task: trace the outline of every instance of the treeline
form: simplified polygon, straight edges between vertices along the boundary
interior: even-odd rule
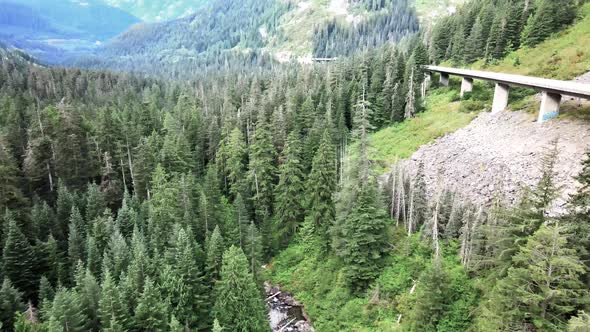
[[[351,55],[360,51],[372,48],[376,48],[387,43],[397,42],[403,38],[418,31],[419,27],[418,19],[412,2],[405,0],[396,2],[386,1],[352,1],[371,10],[367,17],[358,22],[348,22],[343,19],[335,19],[315,28],[313,40],[313,57],[328,57],[328,58]]]
[[[334,195],[345,172],[342,159],[350,136],[366,141],[369,131],[415,116],[421,106],[419,66],[428,58],[423,45],[416,40],[410,54],[389,47],[332,65],[312,68],[288,67],[249,73],[228,69],[188,83],[165,82],[124,74],[57,68],[46,68],[8,57],[1,60],[0,81],[0,194],[2,259],[1,320],[5,330],[89,331],[108,330],[208,330],[216,326],[229,330],[268,330],[261,298],[260,265],[288,244],[301,228],[318,239],[327,251],[334,235],[347,251],[338,254],[351,265],[349,278],[352,289],[365,289],[381,262],[372,262],[374,254],[351,250],[355,235],[370,238],[384,229],[383,217],[372,230],[355,229],[364,218],[364,208],[383,216],[375,200],[378,195],[374,181],[367,173],[368,159],[347,178],[358,178],[349,184],[351,210],[336,220]],[[355,267],[365,254],[369,261]],[[383,251],[380,241],[371,250]]]
[[[431,32],[429,53],[433,62],[438,63],[449,60],[458,65],[472,63],[479,59],[484,59],[488,62],[503,58],[506,54],[522,47],[534,47],[572,22],[576,18],[577,8],[584,1],[574,0],[553,1],[549,0],[473,0],[461,7],[457,14],[441,19],[435,26]]]

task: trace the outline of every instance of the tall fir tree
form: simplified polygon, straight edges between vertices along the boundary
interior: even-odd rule
[[[23,293],[26,299],[32,299],[36,292],[35,291],[38,280],[34,272],[35,262],[36,262],[32,248],[20,229],[15,220],[9,220],[8,232],[3,251],[3,273],[4,277],[10,279],[16,288]]]
[[[15,322],[15,314],[23,312],[25,309],[25,305],[22,299],[22,293],[15,289],[11,282],[8,278],[4,278],[4,280],[0,289],[0,328],[4,327],[3,330],[10,331],[13,326]]]
[[[265,332],[270,330],[266,317],[266,309],[252,275],[249,271],[247,259],[242,250],[232,245],[223,255],[223,264],[220,281],[216,284],[215,293],[216,300],[213,309],[214,317],[218,320],[219,324],[229,331],[234,331]]]
[[[157,286],[148,276],[145,281],[144,288],[140,298],[139,298],[134,317],[134,328],[143,331],[154,331],[165,330],[168,324],[168,317],[167,317],[169,308],[162,298]]]
[[[314,158],[312,169],[307,182],[307,193],[306,191],[308,217],[317,236],[322,240],[323,244],[327,246],[329,239],[328,231],[335,219],[336,214],[335,209],[334,195],[337,189],[336,154],[331,136],[329,131],[325,129],[319,149]]]
[[[304,186],[304,176],[302,168],[301,155],[301,150],[299,145],[300,139],[299,134],[294,131],[289,134],[282,156],[282,163],[279,169],[279,182],[276,188],[276,216],[275,214],[277,231],[275,235],[278,241],[279,247],[285,247],[296,233],[299,225],[302,221],[304,212],[303,202]]]

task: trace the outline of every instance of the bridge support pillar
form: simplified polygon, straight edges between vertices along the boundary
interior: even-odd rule
[[[460,96],[463,97],[466,92],[469,92],[473,91],[473,79],[471,78],[464,77],[462,81],[461,90]]]
[[[440,76],[440,85],[443,86],[449,86],[449,74],[447,73],[441,73]]]
[[[429,71],[427,71],[426,73],[425,71],[425,76],[427,81],[432,82],[434,78],[434,73]]]
[[[509,90],[509,86],[504,84],[498,83],[496,83],[496,84],[493,103],[492,110],[492,114],[498,113],[506,109],[508,105]]]
[[[542,92],[542,100],[538,120],[539,124],[544,122],[559,115],[560,106],[562,95],[554,93],[546,92]]]

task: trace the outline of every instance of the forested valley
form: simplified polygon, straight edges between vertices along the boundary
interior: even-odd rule
[[[500,192],[493,206],[480,206],[458,195],[443,180],[436,196],[428,196],[421,165],[415,177],[398,170],[386,179],[375,173],[369,137],[376,130],[403,123],[423,112],[427,84],[422,65],[449,61],[459,66],[477,61],[494,62],[519,47],[532,47],[575,22],[581,1],[473,0],[429,29],[419,29],[410,4],[404,1],[399,14],[386,14],[390,1],[354,1],[382,14],[350,30],[333,23],[317,29],[316,56],[340,56],[338,61],[310,66],[276,63],[265,55],[225,56],[225,48],[245,41],[239,30],[198,36],[190,47],[204,53],[185,70],[196,75],[190,80],[169,79],[183,76],[182,62],[170,66],[168,75],[147,77],[145,68],[161,63],[151,55],[158,50],[143,43],[123,45],[144,56],[134,63],[106,57],[83,69],[45,66],[22,53],[4,49],[0,53],[0,320],[2,331],[249,331],[270,331],[265,303],[264,281],[287,283],[292,268],[300,263],[309,274],[294,281],[310,289],[319,286],[338,290],[325,298],[302,298],[302,303],[316,302],[321,309],[310,313],[318,331],[355,331],[358,322],[368,331],[586,331],[590,326],[590,159],[585,159],[578,192],[570,198],[567,213],[555,217],[546,212],[561,187],[553,179],[557,149],[549,145],[539,165],[543,175],[536,188],[525,188],[521,202],[515,206],[503,205]],[[261,2],[251,5],[270,23],[285,8]],[[177,23],[153,27],[147,33],[157,46]],[[242,16],[228,18],[253,28],[261,23]],[[372,34],[375,25],[388,27],[386,34]],[[337,307],[344,299],[364,306]],[[138,72],[132,73],[105,71],[99,67]],[[251,45],[258,45],[260,37],[249,35]]]

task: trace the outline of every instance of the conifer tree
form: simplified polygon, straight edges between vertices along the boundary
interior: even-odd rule
[[[59,246],[62,250],[66,248],[67,240],[67,234],[70,215],[72,209],[75,205],[75,199],[74,194],[72,194],[65,185],[60,184],[57,191],[56,214],[55,222],[51,230],[51,233],[56,241],[58,242]]]
[[[175,236],[172,247],[168,250],[167,254],[170,264],[165,266],[164,273],[166,282],[161,286],[164,290],[164,294],[168,299],[174,316],[182,325],[188,328],[197,328],[204,329],[208,327],[210,323],[209,318],[208,288],[204,285],[204,277],[196,258],[195,252],[201,250],[193,245],[192,236],[182,228],[175,231]]]
[[[84,257],[83,251],[85,244],[84,240],[79,233],[77,228],[74,223],[70,223],[69,229],[68,240],[68,265],[71,272],[71,276],[72,278],[78,263],[83,261]]]
[[[53,301],[49,310],[49,319],[47,325],[47,331],[52,332],[70,331],[73,332],[87,332],[89,327],[85,323],[89,320],[86,316],[78,295],[75,291],[62,288],[57,291]]]
[[[304,177],[302,169],[301,152],[299,145],[300,139],[299,135],[294,131],[289,134],[288,139],[283,152],[282,163],[279,169],[279,183],[276,188],[276,212],[277,234],[275,235],[278,240],[280,246],[284,247],[295,234],[299,225],[302,221],[304,212],[303,204],[304,184]]]
[[[93,331],[100,331],[99,310],[100,290],[100,286],[96,279],[89,270],[84,268],[80,262],[80,264],[77,269],[75,281],[76,283],[75,290],[77,294],[82,311],[87,319],[85,323],[86,327]]]
[[[10,331],[15,322],[14,318],[16,313],[20,313],[25,310],[25,306],[22,300],[22,293],[17,290],[13,286],[11,282],[8,278],[4,278],[4,280],[0,289],[0,329],[3,325],[7,331]]]
[[[518,327],[529,329],[536,328],[561,330],[567,317],[574,313],[579,306],[583,305],[588,294],[588,290],[584,288],[581,277],[587,270],[578,257],[575,249],[571,249],[567,239],[567,231],[560,225],[544,225],[535,233],[513,258],[514,266],[509,269],[508,275],[495,286],[479,323],[483,332],[491,329],[500,330],[512,329]]]
[[[228,331],[243,331],[258,332],[269,331],[269,326],[266,317],[266,310],[255,283],[252,274],[249,272],[247,259],[242,250],[232,245],[223,255],[223,264],[220,281],[216,284],[215,293],[216,300],[213,309],[214,316],[222,327]]]
[[[328,240],[328,230],[335,219],[335,208],[334,197],[337,187],[337,177],[335,160],[336,156],[331,136],[329,131],[325,129],[319,149],[314,158],[312,169],[307,182],[307,191],[306,196],[308,200],[307,203],[308,215],[316,233],[323,241],[327,246]]]
[[[341,251],[337,253],[346,262],[346,275],[352,290],[356,292],[363,292],[372,280],[377,277],[383,266],[387,242],[387,218],[384,207],[380,204],[375,182],[370,182],[359,188],[350,211],[346,216],[341,216],[342,234],[343,245]]]
[[[276,152],[272,140],[271,134],[264,116],[259,114],[259,120],[256,126],[253,138],[253,142],[250,146],[250,161],[248,178],[251,184],[251,189],[254,195],[252,198],[258,222],[261,222],[269,217],[273,211],[272,207],[276,170],[275,164]]]
[[[466,63],[471,63],[483,56],[483,53],[486,41],[484,34],[484,27],[482,23],[481,19],[478,18],[475,23],[466,42],[464,59]]]
[[[122,205],[117,214],[116,223],[122,234],[125,238],[129,238],[133,232],[133,228],[138,221],[138,217],[137,213],[131,205],[132,198],[127,190],[125,192],[123,198]]]
[[[180,208],[178,199],[179,193],[177,186],[175,186],[172,180],[169,180],[166,172],[163,167],[157,166],[153,174],[152,183],[152,189],[153,193],[150,202],[148,230],[151,237],[150,241],[153,249],[162,252],[170,236],[171,226],[182,220],[182,209]]]
[[[88,184],[86,195],[86,209],[85,220],[89,221],[89,222],[94,220],[102,215],[107,206],[104,195],[100,190],[100,187],[94,183]]]
[[[134,323],[135,329],[146,331],[154,331],[165,330],[168,324],[167,314],[168,310],[167,305],[161,297],[159,290],[152,280],[148,277],[146,277],[143,291],[139,299],[134,318]]]
[[[243,192],[244,181],[246,172],[247,152],[247,147],[242,133],[239,128],[235,128],[231,131],[228,146],[227,172],[227,176],[229,184],[230,192],[234,197]]]
[[[437,331],[437,326],[448,309],[449,295],[449,291],[448,287],[449,281],[443,266],[433,262],[421,274],[416,294],[416,301],[410,313],[409,325],[412,331]]]
[[[94,236],[88,236],[86,240],[86,265],[94,275],[98,275],[100,271],[102,264],[102,253],[100,252],[95,239]]]
[[[11,280],[16,288],[24,294],[25,298],[31,298],[35,292],[36,287],[38,280],[34,274],[34,270],[35,258],[31,247],[29,243],[14,220],[9,220],[8,232],[3,251],[3,276]]]
[[[213,285],[219,279],[219,275],[221,271],[222,265],[222,259],[224,251],[224,240],[221,234],[219,227],[216,227],[207,242],[207,248],[206,252],[207,256],[206,265],[207,274],[210,281]]]
[[[122,301],[118,288],[109,271],[107,270],[103,275],[103,279],[99,304],[99,313],[100,323],[103,330],[107,330],[115,332],[117,327],[128,329],[128,319],[129,313]]]
[[[250,270],[252,272],[255,282],[260,282],[259,278],[260,268],[263,257],[262,258],[263,246],[262,239],[259,231],[254,222],[250,222],[249,226],[245,227],[245,237],[243,245],[243,250],[249,262]]]
[[[6,208],[19,208],[25,201],[22,191],[20,189],[20,181],[17,165],[7,145],[4,140],[4,137],[0,135],[0,183],[2,184],[0,187],[0,212],[4,212]]]
[[[249,215],[244,201],[241,194],[237,194],[236,199],[235,197],[234,203],[235,219],[236,223],[233,227],[237,230],[239,237],[239,242],[240,248],[244,249],[243,246],[246,233],[245,233],[250,221],[249,220]]]
[[[429,209],[427,197],[427,191],[424,170],[424,163],[421,161],[418,165],[418,169],[415,177],[413,183],[410,195],[411,204],[410,215],[411,222],[408,225],[410,233],[420,229],[423,224],[426,223],[429,218]]]
[[[38,233],[39,234],[35,237],[41,241],[47,241],[48,236],[50,235],[51,229],[55,222],[55,216],[54,212],[45,201],[39,202],[38,200],[33,206],[31,213],[31,218],[32,222],[36,225],[35,227]]]

